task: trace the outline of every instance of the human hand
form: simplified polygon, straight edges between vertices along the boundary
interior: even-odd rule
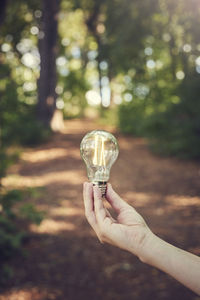
[[[116,211],[117,215],[116,219],[113,218],[109,212],[105,207],[101,196],[101,192],[99,188],[91,183],[85,182],[84,187],[83,193],[85,209],[85,214],[88,221],[96,233],[100,241],[109,243],[131,252],[139,257],[143,262],[143,258],[145,255],[146,250],[145,248],[147,240],[151,237],[152,233],[146,224],[144,220],[140,214],[131,206],[121,199],[119,195],[113,190],[110,184],[107,184],[106,199],[110,204],[112,208]]]
[[[115,192],[112,188],[110,184],[108,184],[106,194],[106,199],[117,213],[117,218],[115,219],[111,216],[108,210],[104,206],[100,189],[92,184],[85,182],[83,194],[84,198],[85,212],[88,221],[93,228],[101,242],[107,242],[126,250],[138,256],[140,260],[157,268],[167,273],[195,292],[200,295],[199,281],[200,275],[200,257],[173,246],[158,237],[151,232],[141,215],[137,213],[135,209],[122,200]]]

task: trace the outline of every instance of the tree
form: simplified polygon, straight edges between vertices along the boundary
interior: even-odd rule
[[[40,67],[40,77],[38,81],[38,94],[37,115],[38,119],[48,128],[53,117],[54,113],[56,109],[56,94],[55,90],[56,86],[56,66],[57,40],[57,36],[58,16],[60,0],[43,0],[42,17],[40,26],[39,45],[40,58],[41,62]]]
[[[7,1],[6,0],[2,0],[0,3],[0,26],[2,24],[5,16],[5,13]]]

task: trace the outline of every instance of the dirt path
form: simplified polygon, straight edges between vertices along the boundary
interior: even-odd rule
[[[82,136],[87,132],[98,127],[91,121],[84,121],[74,120],[66,122],[66,130],[61,134],[56,135],[46,144],[34,149],[27,149],[23,154],[19,165],[13,166],[3,184],[12,187],[42,187],[41,195],[36,198],[32,199],[39,208],[46,211],[46,217],[38,228],[32,227],[33,236],[27,246],[30,254],[25,258],[20,257],[15,259],[13,263],[16,270],[16,275],[10,283],[7,289],[0,292],[0,300],[44,300],[48,299],[67,300],[86,300],[90,299],[101,300],[147,300],[156,299],[177,300],[196,300],[200,298],[163,273],[142,263],[130,254],[108,245],[100,245],[86,221],[84,216],[82,196],[82,183],[86,178],[85,167],[79,156],[79,147]],[[120,155],[112,170],[111,181],[114,188],[143,215],[149,225],[157,234],[178,246],[200,255],[200,240],[199,236],[200,228],[200,164],[178,161],[174,159],[162,158],[153,155],[149,152],[145,143],[142,139],[135,139],[131,137],[125,137],[116,133],[120,147]]]

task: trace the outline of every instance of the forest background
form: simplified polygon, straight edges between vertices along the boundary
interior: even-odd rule
[[[21,146],[34,146],[49,139],[52,133],[63,129],[63,119],[80,118],[94,118],[99,117],[102,123],[114,125],[123,133],[147,138],[150,149],[160,155],[175,156],[182,159],[200,159],[200,153],[200,18],[200,4],[198,0],[148,0],[144,1],[92,0],[57,0],[29,1],[19,0],[13,1],[3,0],[0,4],[0,192],[1,212],[0,216],[1,258],[3,264],[20,246],[24,236],[18,225],[19,221],[40,223],[42,216],[31,204],[20,207],[20,211],[13,210],[13,206],[28,193],[37,193],[33,190],[25,191],[13,190],[7,191],[1,183],[9,166],[19,158]],[[6,264],[2,270],[9,278],[11,271]]]

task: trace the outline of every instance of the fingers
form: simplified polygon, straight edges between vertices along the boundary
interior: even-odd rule
[[[111,184],[108,183],[107,185],[106,198],[113,208],[118,214],[123,210],[129,207],[129,205],[123,200],[121,198],[112,188]]]
[[[105,208],[106,211],[106,215],[111,219],[113,223],[116,223],[117,222],[112,216],[107,208]]]
[[[96,186],[93,187],[94,195],[94,207],[96,218],[98,223],[102,223],[106,217],[106,211],[104,207],[102,198],[100,189]]]
[[[101,242],[106,241],[105,237],[109,228],[109,227],[112,223],[116,222],[111,216],[108,211],[104,207],[100,189],[96,186],[95,185],[94,187],[92,183],[90,183],[85,182],[83,188],[83,194],[85,210],[85,214],[88,221],[96,233],[98,237]]]
[[[91,183],[85,182],[83,186],[83,195],[85,210],[85,214],[87,219],[89,223],[93,228],[95,231],[96,229],[96,219],[94,211],[93,193],[93,184]]]
[[[115,222],[114,220],[105,208],[103,204],[103,202],[100,189],[96,186],[93,187],[94,195],[94,206],[95,214],[97,222],[98,228],[98,237],[99,239],[102,243],[107,241],[107,238],[109,234],[111,228],[111,224]]]
[[[85,182],[83,186],[83,195],[85,208],[86,212],[87,212],[91,213],[90,212],[94,211],[93,198],[93,187],[92,183]]]

